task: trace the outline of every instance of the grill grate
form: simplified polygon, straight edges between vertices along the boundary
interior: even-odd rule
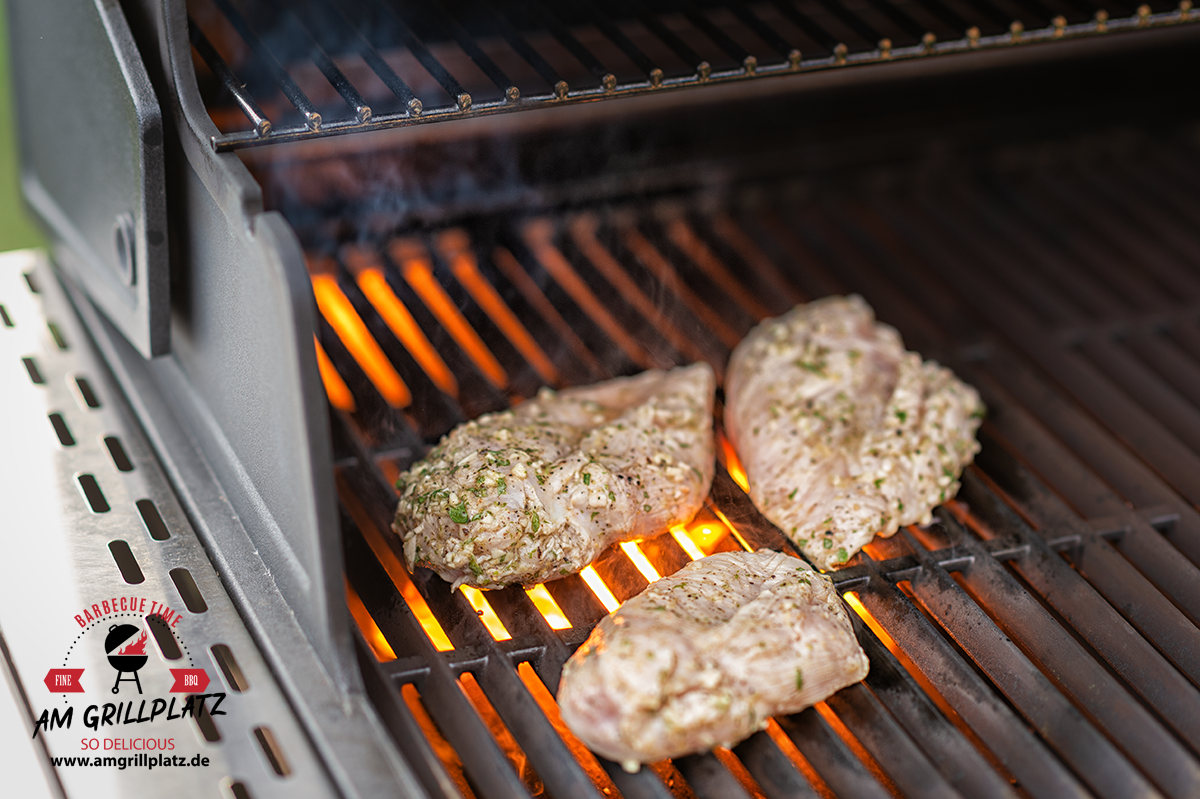
[[[1200,400],[1200,258],[1200,159],[1191,144],[1158,144],[1146,152],[1029,168],[990,169],[893,191],[819,192],[798,184],[755,187],[717,209],[681,198],[607,209],[481,222],[308,255],[314,278],[338,291],[413,400],[389,402],[346,321],[321,306],[332,397],[343,397],[333,416],[348,581],[368,688],[391,733],[435,795],[667,796],[1191,796],[1200,780],[1200,558],[1200,518],[1195,510]],[[590,754],[562,728],[552,699],[564,661],[606,611],[587,579],[597,579],[621,602],[699,554],[742,546],[789,547],[748,501],[737,461],[724,445],[712,494],[696,523],[606,554],[588,577],[574,575],[543,586],[571,626],[555,630],[530,594],[518,587],[468,597],[424,569],[409,577],[390,524],[395,502],[391,480],[456,422],[528,396],[552,373],[563,386],[701,357],[722,368],[735,341],[760,319],[805,298],[859,291],[913,348],[947,363],[982,392],[989,408],[983,451],[933,525],[873,543],[835,575],[872,664],[867,680],[796,716],[778,719],[736,748],[659,763],[634,775]],[[416,335],[398,336],[363,284],[372,269],[455,379],[451,385],[417,355]],[[459,316],[438,315],[430,274]],[[477,340],[505,375],[490,380]],[[445,329],[446,318],[469,327],[478,338]]]
[[[777,0],[750,4],[703,2],[615,2],[604,5],[521,3],[404,4],[390,0],[303,0],[291,3],[188,0],[189,25],[202,96],[220,132],[211,142],[220,151],[271,143],[739,81],[852,65],[1058,40],[1138,28],[1195,21],[1191,0],[1101,3],[1090,0],[866,0]]]

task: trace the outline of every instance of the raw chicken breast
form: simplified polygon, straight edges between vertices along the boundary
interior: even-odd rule
[[[710,365],[700,363],[666,372],[656,371],[558,392],[543,388],[536,397],[504,412],[488,414],[455,429],[396,481],[401,498],[392,528],[402,537],[408,565],[431,567],[446,580],[486,588],[535,583],[582,570],[612,543],[653,535],[695,516],[710,488],[714,467],[712,411],[715,379]]]
[[[905,349],[897,331],[875,321],[873,311],[859,296],[825,298],[796,308],[753,329],[732,353],[726,384],[725,426],[749,480],[749,495],[762,513],[788,535],[812,562],[826,570],[844,563],[877,533],[889,537],[902,525],[930,522],[933,507],[956,495],[959,475],[980,448],[974,437],[985,409],[976,391],[944,368]]]
[[[564,667],[557,698],[565,723],[589,748],[633,771],[642,763],[734,744],[764,727],[769,716],[797,712],[864,678],[870,665],[856,640],[845,607],[830,579],[796,558],[768,550],[719,553],[690,563],[674,575],[655,582],[600,623]]]

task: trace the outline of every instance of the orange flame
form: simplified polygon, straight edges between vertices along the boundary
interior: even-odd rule
[[[567,618],[544,584],[539,584],[527,589],[526,593],[552,629],[559,630],[572,628],[572,624]]]
[[[408,388],[367,328],[349,300],[338,285],[335,276],[328,274],[312,274],[312,283],[318,307],[352,355],[389,405],[399,408],[405,407],[411,403],[411,394]]]
[[[390,244],[389,251],[394,261],[399,264],[404,278],[451,336],[490,382],[497,388],[504,388],[507,382],[506,372],[470,324],[463,316],[434,275],[431,262],[423,247],[411,240],[397,239]]]
[[[378,626],[370,615],[368,610],[347,579],[345,579],[345,587],[348,605],[352,616],[378,661],[383,662],[391,661],[396,659],[395,652]]]
[[[482,591],[463,584],[459,589],[467,599],[495,640],[499,641],[511,639],[511,635],[484,596]]]
[[[146,655],[145,649],[148,635],[148,630],[143,630],[140,637],[133,642],[118,650],[117,655]]]
[[[629,541],[620,544],[621,548],[633,563],[640,573],[651,583],[661,579],[661,575],[645,555],[636,542]]]
[[[621,604],[616,598],[597,572],[594,567],[589,566],[579,574],[609,613],[615,611]]]
[[[749,483],[747,474],[732,444],[725,435],[719,434],[721,453],[723,455],[725,468],[738,486],[745,492],[749,492]]]
[[[352,414],[356,409],[354,398],[348,387],[314,334],[314,342],[319,372],[331,404],[338,409]]]
[[[488,280],[479,270],[475,257],[470,248],[467,234],[461,230],[450,230],[438,235],[438,247],[450,265],[451,272],[513,345],[547,383],[558,384],[558,374],[552,362]]]

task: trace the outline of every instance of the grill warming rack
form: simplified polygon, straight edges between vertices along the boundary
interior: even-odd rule
[[[284,8],[261,2],[247,12],[234,0],[190,0],[188,25],[203,95],[221,133],[210,138],[215,151],[469,117],[579,103],[834,68],[1055,41],[1195,21],[1191,0],[1156,0],[1136,6],[1131,0],[965,0],[893,0],[733,3],[616,2],[603,5],[522,3],[402,4],[385,0],[307,0]]]
[[[367,687],[384,722],[434,795],[675,796],[1191,796],[1200,780],[1200,517],[1197,513],[1200,436],[1200,237],[1200,158],[1189,143],[1144,152],[1034,170],[989,170],[922,188],[831,196],[800,183],[758,187],[722,207],[670,199],[634,207],[526,216],[307,253],[322,316],[318,355],[331,403],[348,592]],[[530,394],[542,382],[565,385],[703,357],[721,369],[731,348],[753,323],[808,297],[860,292],[914,349],[945,362],[981,391],[989,409],[979,458],[933,524],[873,543],[835,575],[872,664],[867,680],[726,750],[662,762],[633,775],[587,752],[561,725],[553,699],[563,662],[610,607],[705,551],[791,545],[751,506],[735,459],[722,447],[712,495],[695,524],[610,552],[589,574],[553,581],[534,591],[456,592],[426,569],[409,576],[391,526],[394,477],[452,425]]]

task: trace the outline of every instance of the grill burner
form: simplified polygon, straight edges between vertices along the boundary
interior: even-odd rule
[[[748,185],[718,206],[686,196],[623,206],[481,220],[308,254],[316,286],[343,299],[324,303],[320,341],[331,400],[350,605],[362,633],[358,652],[376,708],[432,793],[490,796],[743,796],[1190,796],[1200,781],[1200,582],[1196,476],[1200,425],[1199,226],[1200,159],[1187,141],[1040,165],[1011,165],[901,188],[830,192],[800,182]],[[566,385],[704,357],[721,370],[732,346],[755,322],[800,300],[857,291],[918,350],[949,365],[980,390],[989,407],[979,458],[933,524],[873,543],[833,577],[855,613],[856,631],[873,664],[867,680],[796,716],[779,719],[735,748],[653,765],[634,775],[590,754],[562,728],[553,699],[563,662],[607,610],[699,554],[741,546],[791,549],[782,535],[759,515],[738,483],[745,478],[728,450],[698,523],[607,554],[590,573],[544,584],[553,604],[518,588],[467,595],[423,569],[409,578],[391,525],[394,477],[455,423],[529,395],[550,374]],[[366,363],[361,333],[369,338],[413,400],[397,402]],[[447,318],[469,327],[506,378],[496,379],[467,335],[444,328]],[[401,337],[385,313],[389,302],[405,309],[413,327]],[[456,315],[439,315],[437,296],[449,297]],[[433,347],[442,365],[419,354],[418,339]]]
[[[786,74],[1081,37],[1108,32],[1195,21],[1191,0],[1101,5],[1087,0],[1017,0],[1013,2],[922,0],[892,3],[887,0],[738,3],[614,2],[600,8],[592,4],[499,3],[407,4],[376,0],[241,4],[230,0],[192,0],[188,3],[190,35],[204,101],[222,133],[211,138],[217,151],[339,134],[748,80]]]

